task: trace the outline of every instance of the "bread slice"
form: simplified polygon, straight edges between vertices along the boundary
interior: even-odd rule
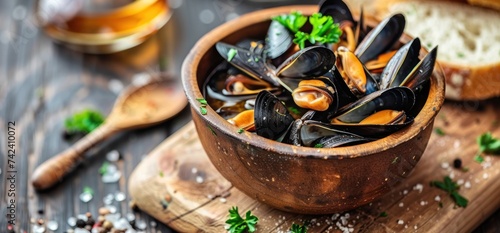
[[[473,6],[453,1],[383,0],[378,2],[377,15],[381,18],[393,13],[400,12],[406,16],[407,24],[405,29],[408,34],[421,39],[423,45],[429,48],[439,45],[437,61],[441,64],[446,77],[446,95],[447,99],[464,100],[478,100],[485,99],[500,95],[500,12],[485,8]]]

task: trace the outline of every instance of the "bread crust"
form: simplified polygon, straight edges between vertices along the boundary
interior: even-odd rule
[[[437,61],[441,66],[443,70],[446,82],[446,98],[454,100],[482,100],[498,96],[500,96],[500,61],[496,63],[485,65],[461,65],[438,59]],[[376,15],[377,19],[381,20],[389,14],[388,7],[392,4],[400,2],[419,1],[428,1],[426,0],[377,0]],[[486,2],[492,2],[488,0],[468,0],[475,2],[482,2],[481,5],[486,7]],[[443,1],[463,2],[466,8],[468,5],[466,0],[440,0]],[[500,0],[497,4],[500,10]]]

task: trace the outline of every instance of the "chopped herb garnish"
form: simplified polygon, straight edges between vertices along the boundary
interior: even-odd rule
[[[301,111],[300,113],[300,110],[295,107],[291,106],[293,107],[288,107],[289,112],[291,112],[293,114],[300,115]]]
[[[200,111],[202,115],[206,115],[207,114],[207,110],[205,106],[200,106]]]
[[[379,216],[382,217],[387,217],[388,215],[385,211],[383,212],[381,212]]]
[[[160,171],[159,174],[160,177],[163,177],[164,175],[163,171]]]
[[[318,143],[314,145],[314,148],[323,148],[324,146],[324,144]]]
[[[255,232],[256,228],[255,227],[258,221],[257,217],[251,214],[251,211],[247,211],[246,214],[245,219],[244,219],[239,215],[238,211],[238,207],[232,207],[229,211],[229,218],[225,223],[229,225],[229,229],[228,229],[230,233],[241,233],[246,231],[251,232]]]
[[[85,134],[89,133],[95,129],[104,122],[105,118],[100,112],[93,110],[87,109],[80,112],[78,112],[73,115],[65,120],[65,130],[70,134],[76,134],[81,133]]]
[[[207,105],[208,104],[206,100],[203,98],[197,98],[199,99],[195,99],[202,105]]]
[[[452,181],[452,180],[449,176],[445,176],[443,182],[439,181],[432,181],[430,186],[434,186],[439,188],[447,192],[453,199],[458,207],[466,207],[468,203],[468,201],[465,197],[461,196],[458,192],[460,186],[456,183]]]
[[[437,135],[444,136],[445,134],[445,133],[441,128],[437,127],[434,129],[434,130]]]
[[[84,186],[83,189],[82,193],[83,192],[84,193],[93,195],[94,193],[93,189],[88,186]]]
[[[227,52],[227,55],[228,59],[227,59],[229,62],[234,58],[238,51],[236,49],[232,48]]]
[[[283,15],[272,18],[279,22],[286,27],[295,34],[295,38],[293,40],[294,43],[298,45],[301,49],[305,48],[305,43],[308,42],[312,44],[324,44],[337,43],[342,33],[341,29],[339,27],[338,23],[334,23],[332,16],[324,16],[320,13],[315,13],[309,17],[309,21],[312,26],[312,29],[310,33],[301,31],[300,30],[307,20],[307,17],[298,12],[292,12],[292,14],[287,15]]]
[[[207,124],[206,126],[207,126],[210,131],[211,131],[212,135],[217,136],[216,132],[215,132],[211,126]]]
[[[473,160],[481,164],[483,161],[484,163],[484,157],[482,155],[478,154],[476,154],[473,159],[475,159]]]
[[[500,139],[492,137],[491,131],[483,134],[477,138],[477,142],[479,145],[480,154],[481,153],[496,154],[500,154]]]
[[[240,134],[244,132],[244,129],[241,128],[240,129],[239,128],[237,132],[239,133],[237,134]]]
[[[109,166],[110,165],[109,162],[106,161],[104,162],[103,163],[99,169],[99,173],[102,175],[106,174]]]
[[[466,57],[464,56],[466,55],[462,52],[457,52],[457,56],[460,58]]]
[[[289,232],[294,233],[306,233],[307,231],[307,227],[304,225],[299,225],[294,223],[291,227]]]

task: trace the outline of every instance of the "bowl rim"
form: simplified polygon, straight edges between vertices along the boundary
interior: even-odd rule
[[[353,158],[374,155],[378,152],[387,150],[400,145],[410,140],[418,135],[430,125],[441,108],[444,101],[445,84],[444,83],[444,75],[441,66],[437,62],[431,79],[431,83],[428,98],[419,113],[415,118],[413,123],[409,126],[383,138],[371,142],[350,146],[334,148],[323,148],[301,147],[274,141],[246,131],[240,134],[237,132],[239,128],[229,123],[215,112],[210,106],[206,106],[207,114],[202,115],[199,108],[199,103],[197,99],[204,98],[197,83],[197,71],[198,65],[203,56],[220,40],[242,29],[251,25],[268,21],[272,16],[289,13],[294,10],[302,12],[304,14],[311,14],[318,11],[318,5],[291,5],[287,6],[277,7],[260,10],[245,14],[236,19],[225,23],[217,27],[206,34],[198,40],[185,59],[182,65],[182,81],[184,90],[193,111],[208,122],[213,127],[225,134],[247,144],[269,151],[273,151],[283,155],[288,155],[300,157],[318,158],[325,159],[336,159]],[[406,33],[404,36],[410,37]]]

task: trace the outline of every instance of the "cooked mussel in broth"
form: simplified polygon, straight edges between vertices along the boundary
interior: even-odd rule
[[[434,68],[437,52],[437,46],[421,59],[421,50],[420,40],[416,38],[405,44],[401,44],[400,39],[405,26],[405,17],[401,14],[394,14],[371,28],[364,24],[363,13],[357,22],[345,3],[340,0],[323,0],[319,6],[319,12],[311,16],[303,16],[296,12],[272,18],[266,38],[247,39],[234,45],[219,41],[215,46],[223,61],[211,73],[207,78],[203,90],[209,105],[238,129],[235,133],[245,131],[270,139],[298,146],[331,148],[365,143],[379,139],[401,130],[412,123],[426,100],[430,77]]]

